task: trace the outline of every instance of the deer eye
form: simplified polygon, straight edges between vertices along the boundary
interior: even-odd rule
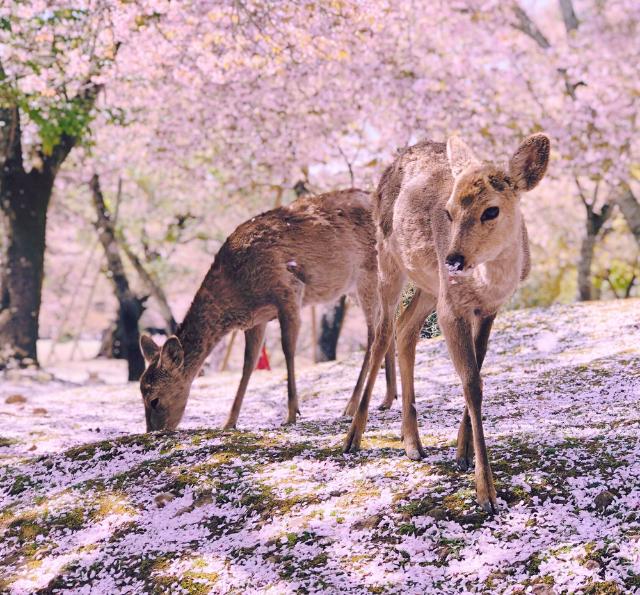
[[[499,213],[499,208],[497,207],[490,207],[485,210],[481,216],[481,220],[482,222],[490,220],[492,220],[498,217]]]
[[[447,210],[445,210],[445,215],[446,213],[447,218],[451,223],[452,221],[452,217],[449,211]]]

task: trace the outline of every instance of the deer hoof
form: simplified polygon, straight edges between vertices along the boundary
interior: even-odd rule
[[[352,418],[355,414],[355,407],[352,407],[348,405],[344,410],[342,416],[348,418]]]
[[[235,430],[236,428],[236,423],[234,422],[227,422],[222,426],[222,430],[224,431]]]
[[[469,470],[473,467],[473,458],[469,458],[465,456],[462,456],[457,458],[456,462],[459,469],[463,472],[465,472]]]
[[[361,437],[356,436],[355,431],[350,430],[345,440],[343,447],[343,453],[354,453],[359,451],[360,447]]]
[[[483,511],[488,514],[491,515],[497,514],[499,509],[495,498],[491,498],[483,499],[481,500],[479,497],[478,502]]]
[[[409,459],[416,461],[420,460],[426,456],[426,454],[421,444],[418,441],[417,445],[416,443],[406,444],[405,447],[405,451]]]

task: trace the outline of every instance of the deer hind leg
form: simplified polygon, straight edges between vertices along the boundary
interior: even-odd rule
[[[344,452],[354,452],[359,450],[363,433],[367,422],[369,405],[378,372],[390,344],[394,327],[394,313],[401,294],[404,278],[403,274],[398,269],[397,265],[393,262],[388,273],[382,274],[378,286],[378,294],[381,298],[380,318],[376,329],[368,368],[367,381],[355,415],[353,419],[343,447]]]
[[[402,313],[397,323],[397,333],[399,362],[402,386],[402,436],[406,454],[410,459],[417,460],[423,457],[425,453],[420,441],[415,403],[414,373],[416,346],[425,319],[433,310],[436,304],[436,298],[418,288],[409,306]]]
[[[242,376],[232,407],[227,420],[223,427],[226,430],[235,428],[237,423],[238,417],[247,388],[249,380],[256,366],[259,355],[263,344],[266,328],[266,322],[255,326],[245,331],[245,343],[244,360]]]
[[[285,356],[287,371],[288,407],[288,416],[285,424],[295,424],[299,408],[295,377],[295,368],[294,363],[297,340],[300,326],[300,311],[299,304],[295,303],[286,303],[280,308],[278,316],[281,329],[282,348]]]
[[[386,395],[384,401],[379,405],[379,410],[389,410],[397,396],[396,358],[396,341],[394,333],[392,333],[390,345],[385,356],[385,365]]]
[[[361,395],[369,364],[374,336],[374,330],[372,325],[368,325],[367,346],[357,381],[352,394],[344,410],[343,415],[352,418],[356,411]]]
[[[497,511],[496,494],[483,431],[481,407],[482,403],[482,387],[471,325],[465,319],[453,317],[449,312],[439,312],[439,322],[445,336],[449,352],[456,370],[462,381],[465,400],[471,425],[476,462],[475,473],[477,500],[485,512],[492,513]]]
[[[459,467],[462,471],[466,471],[472,467],[474,454],[471,421],[467,407],[465,404],[463,415],[458,432],[456,460]],[[493,315],[482,319],[477,326],[474,340],[477,366],[479,371],[481,370],[487,350],[489,336],[495,316]]]

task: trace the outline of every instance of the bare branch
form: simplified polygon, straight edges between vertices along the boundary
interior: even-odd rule
[[[39,153],[45,168],[55,175],[62,164],[73,148],[81,139],[77,136],[66,134],[62,135],[59,143],[54,147],[51,155],[45,155],[41,150]],[[96,101],[98,95],[103,86],[88,81],[82,91],[78,94],[77,99],[81,101],[84,109],[88,112],[92,109]]]
[[[567,33],[570,33],[578,29],[579,23],[574,9],[572,0],[559,0],[560,7],[563,19]]]
[[[517,29],[523,32],[531,38],[543,49],[549,49],[551,45],[547,37],[542,32],[531,18],[521,6],[515,1],[513,8],[516,17],[519,23],[512,25]]]

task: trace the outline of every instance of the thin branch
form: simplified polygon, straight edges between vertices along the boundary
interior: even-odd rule
[[[351,187],[354,187],[354,174],[352,166],[352,164],[349,160],[345,153],[341,148],[339,143],[336,143],[336,145],[340,154],[343,158],[345,161],[348,168],[349,173],[350,177]]]
[[[560,7],[562,15],[566,30],[569,34],[578,29],[579,24],[574,8],[572,0],[559,0]]]
[[[518,20],[518,23],[512,26],[524,33],[534,40],[542,49],[549,49],[551,45],[547,37],[542,32],[531,18],[521,6],[517,2],[513,4],[513,8],[515,15]]]

